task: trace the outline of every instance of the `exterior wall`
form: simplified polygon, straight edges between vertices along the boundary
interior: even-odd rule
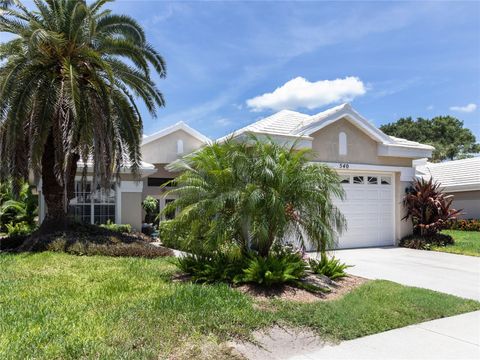
[[[480,219],[480,190],[475,191],[453,192],[448,194],[455,196],[452,204],[453,208],[458,209],[463,209],[463,214],[458,217],[465,219],[473,218]]]
[[[182,130],[178,130],[168,135],[146,144],[141,147],[143,161],[154,164],[167,164],[173,162],[181,156],[193,152],[205,144],[203,142]],[[177,154],[177,140],[183,140],[183,154]]]
[[[396,244],[404,237],[411,234],[413,231],[412,224],[410,220],[406,221],[402,219],[405,214],[405,208],[403,205],[403,198],[405,194],[405,189],[409,187],[411,184],[410,182],[400,181],[400,175],[398,172],[395,177],[395,217],[396,239]]]
[[[392,157],[378,156],[378,143],[346,119],[342,119],[326,127],[311,135],[313,137],[312,146],[315,156],[315,161],[338,162],[344,162],[377,165],[383,165],[411,167],[413,158]],[[339,155],[339,132],[344,132],[347,137],[347,155]]]
[[[142,199],[142,192],[121,192],[121,204],[116,204],[121,206],[121,224],[130,224],[135,231],[140,231],[142,226],[142,209],[141,205]]]

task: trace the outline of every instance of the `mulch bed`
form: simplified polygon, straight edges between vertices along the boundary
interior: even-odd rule
[[[64,252],[76,255],[99,255],[112,256],[153,258],[165,256],[173,256],[173,252],[169,248],[155,246],[151,244],[154,240],[150,237],[138,232],[122,233],[108,229],[92,225],[76,224],[71,224],[65,231],[56,231],[46,234],[38,231],[26,237],[8,238],[0,239],[0,251],[17,252],[34,252],[49,251]]]

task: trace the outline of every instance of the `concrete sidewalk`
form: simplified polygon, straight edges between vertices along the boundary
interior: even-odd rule
[[[414,325],[340,343],[339,345],[324,345],[315,350],[288,357],[288,359],[302,360],[335,359],[476,359],[480,359],[480,311],[435,320]]]

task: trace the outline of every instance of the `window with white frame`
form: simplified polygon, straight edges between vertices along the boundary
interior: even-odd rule
[[[89,181],[85,182],[79,181],[75,181],[75,198],[70,201],[69,213],[79,222],[95,224],[104,224],[108,222],[115,222],[116,198],[115,184],[111,184],[107,189],[102,189],[100,185],[97,185],[95,191],[92,191],[93,184]]]

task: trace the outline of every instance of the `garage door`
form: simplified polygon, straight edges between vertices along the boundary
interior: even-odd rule
[[[393,214],[394,208],[393,203],[394,193],[392,175],[386,175],[353,173],[349,174],[341,173],[342,183],[346,193],[346,197],[344,201],[334,201],[346,218],[347,220],[348,230],[340,237],[337,248],[349,248],[379,246],[394,245],[394,218]]]

